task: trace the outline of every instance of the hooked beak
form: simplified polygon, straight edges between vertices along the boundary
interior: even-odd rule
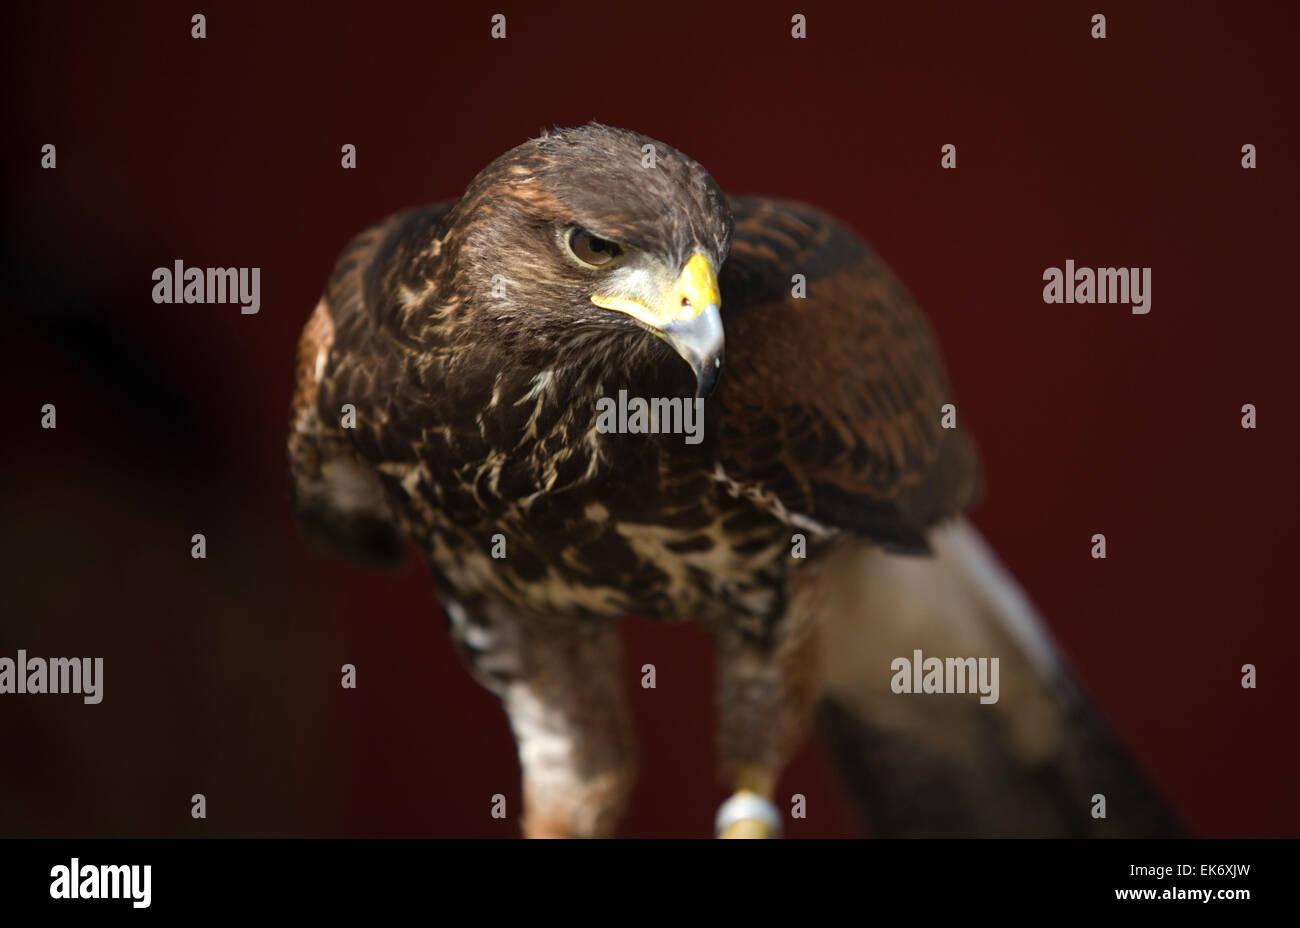
[[[697,397],[707,397],[716,385],[724,354],[724,334],[720,314],[720,295],[716,273],[710,261],[703,254],[695,253],[686,263],[675,281],[649,288],[656,292],[633,295],[592,295],[592,302],[604,308],[625,313],[640,322],[665,341],[690,365],[697,382]]]

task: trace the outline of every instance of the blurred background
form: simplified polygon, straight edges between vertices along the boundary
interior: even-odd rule
[[[700,160],[727,191],[801,199],[833,211],[868,239],[926,307],[945,352],[964,421],[981,448],[988,491],[973,517],[1034,600],[1100,707],[1194,833],[1207,836],[1298,835],[1295,567],[1300,554],[1295,413],[1297,170],[1294,3],[1114,4],[1104,41],[1089,38],[1094,4],[445,4],[51,3],[4,4],[3,264],[7,289],[0,363],[6,426],[0,456],[0,656],[103,656],[104,702],[90,707],[74,696],[0,696],[0,835],[515,836],[518,768],[503,713],[457,664],[422,563],[382,575],[312,553],[299,538],[288,506],[284,440],[296,338],[345,242],[366,225],[401,207],[455,197],[488,161],[547,126],[600,121],[644,131]],[[711,654],[699,630],[631,620],[626,629],[629,687],[643,662],[658,666],[658,689],[631,689],[644,760],[624,835],[706,835],[725,788],[714,779]],[[1044,305],[1041,273],[1070,257],[1080,266],[1152,266],[1151,314],[1134,317],[1125,306]],[[261,313],[243,316],[235,305],[154,305],[150,272],[179,258],[188,266],[260,266]],[[808,819],[789,823],[791,836],[853,836],[859,831],[818,745],[810,743],[781,784],[808,797]],[[508,796],[511,821],[488,816],[495,792]],[[939,170],[940,145],[957,145],[958,169]],[[1258,690],[1240,688],[1241,664],[1258,665]],[[808,16],[808,39],[789,38],[794,11]],[[1258,430],[1240,429],[1242,404],[1258,406]],[[206,794],[208,819],[190,819],[191,794]],[[339,687],[341,664],[357,665],[358,689]],[[1108,559],[1090,559],[1093,533],[1107,534]],[[493,12],[507,15],[507,39],[489,38]],[[1244,143],[1258,146],[1258,170],[1240,168]],[[340,168],[340,146],[357,146],[357,170]],[[207,560],[190,558],[193,533],[207,535]],[[207,39],[190,38],[193,12],[207,16]],[[56,404],[58,429],[39,427],[44,403]],[[57,170],[39,167],[45,143],[57,145]]]

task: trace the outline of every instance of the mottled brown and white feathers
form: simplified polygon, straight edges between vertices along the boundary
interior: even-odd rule
[[[479,173],[458,200],[403,212],[362,233],[345,250],[301,338],[289,442],[294,507],[307,533],[326,548],[376,564],[397,560],[404,537],[415,542],[435,570],[455,640],[479,678],[502,697],[518,738],[536,833],[606,833],[630,784],[631,749],[605,620],[630,612],[665,619],[703,618],[720,646],[720,733],[724,766],[759,765],[774,777],[798,740],[817,688],[816,633],[847,610],[826,616],[837,553],[865,548],[928,555],[936,528],[969,505],[979,490],[975,455],[962,429],[941,427],[943,406],[955,402],[931,333],[907,291],[857,235],[810,206],[756,198],[727,198],[699,163],[636,132],[594,125],[546,133],[508,152]],[[608,308],[608,270],[579,261],[564,249],[573,228],[617,244],[627,258],[618,275],[688,274],[692,261],[719,291],[726,360],[705,407],[703,440],[692,445],[679,434],[619,434],[598,430],[598,400],[619,395],[692,399],[712,380],[643,319]],[[859,735],[878,730],[877,701],[858,706],[865,725],[831,730],[850,765],[876,762]],[[908,790],[908,777],[866,771],[858,781],[885,783],[883,805]],[[791,557],[794,535],[807,537],[810,558]],[[922,752],[932,750],[924,725],[911,734]],[[852,693],[842,690],[829,706],[853,705]],[[1001,770],[1028,770],[1013,757]]]
[[[303,337],[316,361],[301,368],[294,414],[325,448],[347,444],[348,457],[382,484],[396,528],[425,548],[446,578],[527,604],[536,597],[553,610],[686,617],[714,603],[754,615],[777,608],[791,529],[826,535],[846,529],[887,545],[924,551],[926,528],[963,507],[974,492],[973,458],[961,433],[939,428],[940,407],[951,399],[935,347],[917,309],[889,271],[847,230],[811,208],[760,200],[727,200],[699,165],[667,146],[630,132],[595,126],[547,134],[508,153],[479,174],[460,201],[403,213],[364,233],[342,255],[321,307],[329,322],[314,322]],[[720,267],[727,357],[701,446],[686,445],[679,436],[597,434],[595,400],[626,388],[634,396],[690,396],[689,372],[672,350],[630,319],[591,304],[592,272],[574,266],[555,245],[558,231],[577,224],[675,265],[699,249]],[[296,476],[300,512],[312,530],[359,520],[318,515],[323,499]],[[498,531],[510,539],[507,563],[486,566],[479,555]],[[380,557],[392,547],[376,530],[385,512],[376,504],[361,524]],[[310,476],[320,469],[298,440],[295,469]],[[344,403],[357,409],[355,429],[336,428]],[[809,299],[790,296],[793,273],[805,275]],[[657,147],[655,168],[641,166],[645,144]]]

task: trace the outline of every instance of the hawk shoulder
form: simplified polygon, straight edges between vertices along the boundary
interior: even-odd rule
[[[397,521],[366,450],[380,446],[395,398],[391,394],[391,371],[404,350],[392,311],[407,302],[401,299],[402,275],[418,258],[447,203],[396,214],[355,236],[338,258],[324,294],[300,336],[288,444],[293,510],[305,533],[320,548],[374,566],[394,566],[402,562],[402,547]],[[344,426],[345,406],[353,408],[353,420]]]
[[[765,199],[732,199],[735,227],[730,255],[720,273],[727,354],[719,390],[722,430],[716,477],[774,509],[795,525],[817,530],[847,530],[899,551],[928,552],[926,530],[972,503],[978,484],[975,450],[959,428],[942,428],[942,407],[953,400],[938,350],[921,311],[894,275],[862,241],[832,218],[808,206]]]

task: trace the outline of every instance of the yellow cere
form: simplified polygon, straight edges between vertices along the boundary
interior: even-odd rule
[[[710,261],[701,254],[696,253],[688,261],[684,267],[676,285],[677,305],[674,309],[674,320],[685,321],[692,319],[708,305],[721,303],[717,278]],[[683,296],[690,305],[683,305],[682,300]]]
[[[703,254],[695,253],[687,262],[669,292],[654,294],[651,306],[644,301],[627,295],[592,295],[591,301],[600,307],[625,313],[652,327],[661,329],[673,322],[684,322],[694,319],[708,305],[721,303],[717,278],[711,263]]]

